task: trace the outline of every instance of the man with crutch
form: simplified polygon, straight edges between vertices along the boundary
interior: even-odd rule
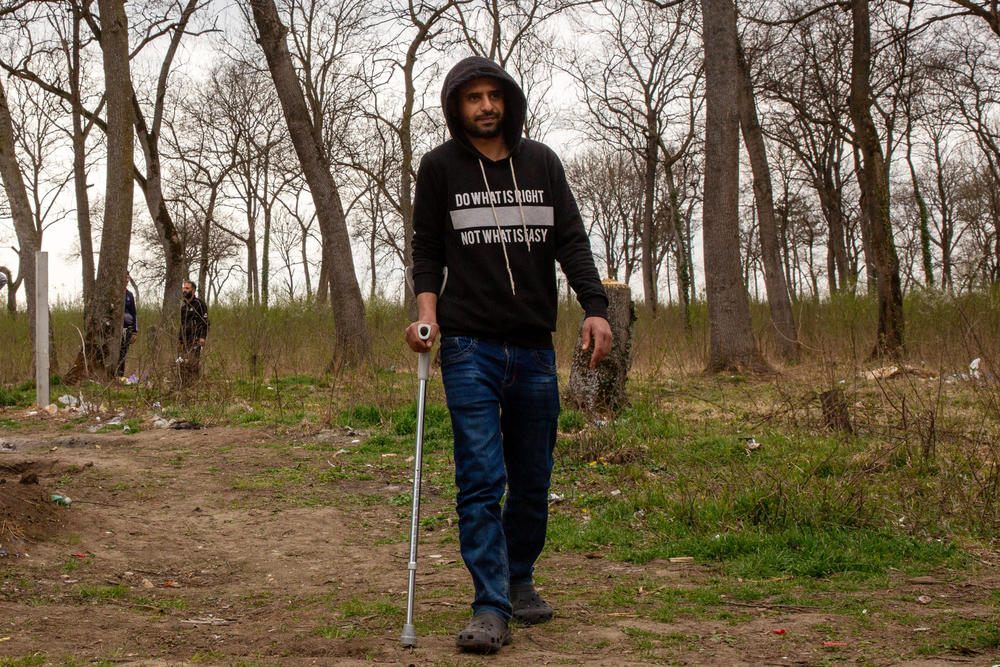
[[[419,168],[414,199],[413,276],[419,317],[404,332],[409,347],[419,353],[429,352],[439,331],[441,370],[454,436],[460,550],[475,587],[471,621],[457,636],[459,649],[490,654],[510,642],[509,620],[535,624],[549,620],[554,612],[533,587],[533,566],[544,545],[548,511],[548,499],[559,410],[559,391],[551,333],[555,329],[558,297],[554,262],[558,261],[585,312],[580,341],[584,349],[593,349],[590,365],[595,366],[610,353],[612,338],[607,318],[607,299],[597,273],[587,235],[558,157],[549,147],[521,136],[527,102],[517,83],[499,66],[486,58],[472,57],[460,61],[446,76],[441,99],[451,138],[423,157]],[[448,270],[448,284],[439,297],[444,267]],[[429,325],[429,335],[423,340],[421,329]]]

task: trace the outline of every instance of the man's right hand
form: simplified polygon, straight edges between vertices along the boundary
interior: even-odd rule
[[[437,324],[433,322],[425,322],[417,321],[410,324],[405,331],[405,339],[410,348],[415,352],[422,353],[430,351],[438,334],[439,329]],[[430,336],[425,340],[421,340],[418,335],[418,328],[424,324],[431,326]]]

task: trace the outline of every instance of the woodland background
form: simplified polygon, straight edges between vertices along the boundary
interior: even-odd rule
[[[4,0],[0,123],[0,228],[19,259],[8,268],[7,311],[25,307],[32,323],[33,253],[54,235],[77,237],[80,295],[60,352],[84,338],[93,369],[116,359],[126,265],[151,324],[153,358],[168,352],[182,280],[195,279],[210,307],[267,309],[311,303],[332,322],[328,347],[335,360],[364,360],[372,355],[371,308],[407,303],[401,269],[408,264],[413,182],[420,156],[446,137],[438,98],[443,73],[460,58],[474,53],[497,59],[522,83],[530,106],[524,134],[559,146],[603,275],[631,284],[643,316],[668,315],[679,332],[702,332],[695,363],[716,369],[768,366],[819,349],[802,335],[818,329],[824,305],[850,302],[865,322],[849,344],[860,358],[907,354],[906,299],[958,309],[976,303],[989,315],[1000,270],[1000,127],[997,122],[1000,15],[990,0],[690,1],[455,0],[432,2],[331,0],[37,1]]]

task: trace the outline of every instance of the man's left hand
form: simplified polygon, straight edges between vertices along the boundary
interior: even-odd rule
[[[585,351],[594,348],[589,364],[590,369],[595,368],[601,361],[607,357],[611,350],[613,337],[609,323],[605,318],[594,316],[585,319],[581,330],[581,349]]]

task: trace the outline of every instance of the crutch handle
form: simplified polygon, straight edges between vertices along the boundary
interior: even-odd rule
[[[430,362],[430,356],[429,352],[421,352],[418,358],[418,380],[425,381],[429,380]],[[431,325],[426,323],[418,324],[417,335],[420,340],[429,340],[431,333]]]

